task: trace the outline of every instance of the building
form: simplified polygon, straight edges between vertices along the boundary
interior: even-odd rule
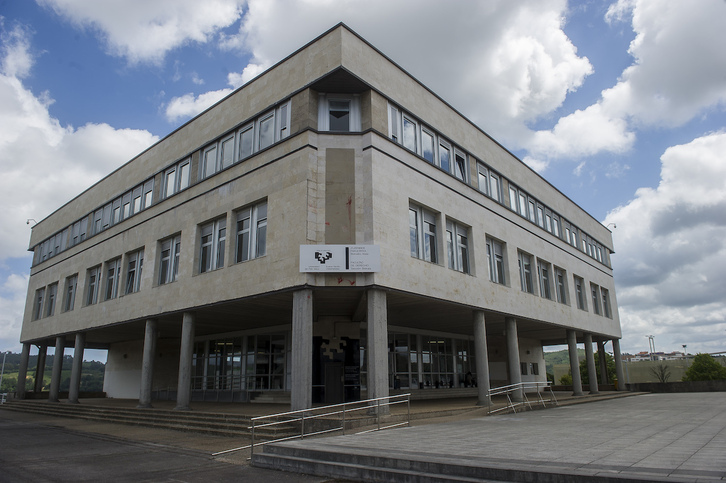
[[[458,112],[342,23],[309,43],[98,182],[33,227],[29,248],[34,254],[21,339],[26,360],[32,343],[44,354],[48,345],[75,347],[77,357],[86,348],[108,349],[105,389],[110,398],[139,398],[141,406],[150,404],[154,390],[168,390],[183,409],[195,398],[214,397],[237,402],[268,391],[289,394],[293,409],[317,403],[383,397],[396,390],[439,391],[471,385],[484,403],[488,387],[545,380],[543,345],[584,343],[592,360],[592,342],[613,341],[618,360],[621,334],[610,259],[613,250],[611,232]],[[69,399],[77,402],[80,365],[73,370]],[[53,380],[50,399],[58,400],[58,380]]]

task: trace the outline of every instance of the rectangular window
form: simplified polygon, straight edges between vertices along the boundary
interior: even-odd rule
[[[168,197],[180,191],[185,189],[189,186],[190,178],[190,159],[188,158],[166,170],[164,177],[164,198]],[[209,155],[212,156],[210,150],[208,150]]]
[[[435,144],[435,138],[433,133],[428,131],[424,128],[422,128],[421,133],[422,151],[422,155],[426,160],[432,164],[435,164],[435,152],[434,148]]]
[[[154,180],[150,179],[144,183],[143,190],[143,204],[142,209],[149,208],[152,204],[153,200],[153,196]]]
[[[224,257],[226,237],[226,216],[201,227],[200,250],[200,273],[206,272],[224,267]]]
[[[541,228],[545,228],[545,224],[544,211],[543,207],[539,204],[537,207],[537,223]]]
[[[217,152],[217,148],[216,143],[213,145],[205,149],[203,155],[203,178],[207,178],[211,176],[216,172]]]
[[[545,217],[545,228],[548,232],[552,232],[552,219],[550,214],[546,214]]]
[[[581,277],[574,276],[575,289],[576,293],[577,307],[582,310],[587,310],[584,289],[584,281]]]
[[[445,141],[441,140],[439,142],[439,165],[441,169],[447,172],[451,172],[451,155],[450,146]]]
[[[328,99],[329,131],[347,132],[351,130],[350,125],[350,112],[351,108],[350,103],[351,101],[347,99]]]
[[[567,304],[567,288],[566,283],[565,272],[561,269],[555,267],[555,281],[556,285],[557,301],[563,304]]]
[[[118,293],[118,286],[120,281],[121,261],[121,257],[112,261],[106,262],[106,277],[105,296],[104,300],[109,300],[117,297]]]
[[[131,197],[132,193],[128,192],[123,196],[122,201],[122,218],[124,219],[128,218],[131,214]]]
[[[143,258],[144,254],[143,250],[139,250],[128,255],[126,278],[126,283],[125,294],[128,294],[138,292],[140,288],[141,279],[143,264]]]
[[[42,310],[45,293],[45,288],[41,288],[36,290],[35,298],[34,302],[33,315],[32,320],[39,320],[42,316]]]
[[[161,242],[159,273],[159,285],[170,283],[176,280],[178,273],[180,253],[181,237],[178,235]]]
[[[560,226],[560,222],[559,218],[553,216],[552,223],[552,231],[555,236],[560,237],[560,231],[561,233]]]
[[[235,137],[236,136],[232,135],[221,141],[220,146],[220,163],[219,170],[222,170],[232,165],[234,161],[234,149]]]
[[[540,260],[538,260],[538,270],[540,289],[540,293],[541,297],[552,300],[551,291],[551,279],[550,281],[551,273],[550,264],[547,263]]]
[[[609,292],[606,288],[601,288],[602,301],[603,309],[603,315],[608,318],[612,318],[612,314],[610,305]]]
[[[498,202],[501,202],[500,191],[500,180],[498,176],[491,172],[490,173],[490,189],[489,193],[490,197]]]
[[[249,125],[244,127],[239,131],[239,142],[238,159],[242,160],[252,155],[254,147],[254,124]]]
[[[515,212],[519,213],[518,200],[518,194],[516,188],[510,185],[509,188],[509,195],[510,209]]]
[[[47,294],[45,304],[45,316],[53,316],[55,309],[58,285],[59,284],[55,283],[48,286],[47,290]]]
[[[112,205],[112,215],[111,224],[116,224],[121,221],[121,200],[120,198],[115,200],[114,201]]]
[[[87,275],[86,305],[92,305],[97,303],[98,299],[98,295],[100,282],[101,270],[101,266],[99,266],[89,269]]]
[[[398,109],[391,105],[389,105],[389,126],[390,136],[393,141],[399,144],[399,124],[400,118]]]
[[[532,223],[536,223],[536,219],[535,202],[531,199],[528,200],[528,205],[529,219]]]
[[[532,268],[531,256],[522,252],[519,252],[519,266],[521,286],[522,291],[530,293],[533,293],[533,289]]]
[[[478,187],[481,192],[488,194],[488,172],[485,166],[481,163],[477,163],[478,183]]]
[[[409,211],[410,241],[411,255],[416,258],[419,258],[433,263],[437,263],[437,242],[436,215],[418,206],[411,205]]]
[[[73,310],[76,296],[78,276],[74,275],[66,278],[65,289],[65,293],[63,303],[63,312],[67,312]]]
[[[530,371],[532,375],[539,375],[539,372],[538,363],[530,363],[530,367],[531,371]]]
[[[176,178],[176,173],[177,169],[175,165],[169,169],[165,172],[164,179],[164,183],[165,187],[164,192],[164,196],[168,197],[172,195],[176,192],[176,185],[177,187]]]
[[[503,250],[503,244],[500,242],[487,237],[486,241],[488,262],[489,268],[489,277],[490,281],[500,284],[505,284]]]
[[[237,263],[260,257],[266,254],[267,209],[267,202],[262,202],[253,206],[242,209],[237,214],[237,219],[236,232],[237,236],[236,245],[236,261]]]
[[[521,192],[519,192],[519,214],[524,217],[527,218],[527,199],[525,194]]]
[[[447,243],[449,259],[449,268],[465,273],[469,273],[468,233],[468,229],[461,225],[452,221],[447,221],[446,225],[447,237]]]
[[[465,182],[467,181],[467,170],[466,155],[462,153],[455,149],[454,169],[454,173],[455,177]]]
[[[403,145],[408,149],[414,152],[417,152],[417,126],[415,122],[404,116],[403,119]]]
[[[138,186],[133,190],[132,197],[132,214],[140,212],[142,208],[142,186]]]
[[[600,292],[599,287],[596,285],[591,283],[591,292],[593,308],[593,312],[598,315],[601,315]]]
[[[520,362],[520,371],[521,375],[525,375],[525,377],[528,373],[528,363],[524,362]]]

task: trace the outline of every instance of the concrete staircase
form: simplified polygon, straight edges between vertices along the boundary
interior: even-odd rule
[[[250,403],[273,404],[290,404],[291,400],[291,395],[289,391],[269,391],[265,392],[255,392],[250,394]]]
[[[171,410],[150,408],[127,408],[82,404],[51,403],[47,401],[19,400],[11,399],[0,405],[0,409],[16,411],[59,417],[66,417],[113,423],[183,431],[189,431],[211,435],[237,437],[250,434],[250,418],[243,415]],[[268,430],[262,428],[256,430],[256,436],[265,439],[275,439],[298,430],[292,426],[281,426]]]

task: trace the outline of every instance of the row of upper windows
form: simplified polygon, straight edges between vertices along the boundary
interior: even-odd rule
[[[505,178],[409,114],[389,103],[389,135],[392,140],[420,156],[428,162],[436,166],[465,183],[473,185],[473,180],[469,180],[469,164],[475,164],[477,169],[477,186],[480,191],[500,204],[508,206],[502,186]],[[601,244],[540,202],[507,180],[509,188],[508,207],[529,221],[587,254],[594,259],[608,266],[607,249]]]
[[[290,99],[269,110],[211,143],[201,149],[198,180],[205,179],[288,136],[290,132]],[[92,236],[97,234],[151,206],[154,198],[154,177],[150,179],[77,221],[68,227],[45,240],[34,247],[33,266],[50,258]],[[162,170],[161,200],[167,198],[189,187],[191,183],[191,155]],[[358,130],[360,123],[359,104],[352,97],[340,100],[354,106],[348,108],[357,114]],[[334,115],[337,111],[333,110],[330,114]]]
[[[535,257],[518,249],[519,277],[521,291],[534,294],[538,285],[540,297],[569,305],[566,271],[562,268],[557,267],[542,259],[536,258],[536,277],[533,270]],[[436,264],[442,263],[437,252],[439,232],[437,225],[440,215],[412,202],[409,206],[409,236],[411,256]],[[468,243],[469,229],[460,223],[446,218],[446,240],[448,267],[466,273],[470,273],[470,248]],[[500,285],[509,285],[510,276],[507,272],[506,253],[506,243],[486,235],[487,264],[489,280]],[[611,318],[609,294],[606,289],[591,283],[592,305],[594,313]],[[587,310],[587,301],[583,298],[584,282],[582,278],[575,275],[574,280],[578,309]]]
[[[144,248],[110,260],[88,269],[86,275],[83,300],[83,306],[94,305],[101,299],[105,301],[117,298],[119,294],[126,295],[139,291],[144,258]],[[266,200],[234,211],[236,239],[235,260],[238,263],[266,255],[267,209]],[[200,225],[198,239],[199,261],[198,274],[224,267],[227,215],[211,222]],[[178,276],[181,248],[181,234],[173,236],[159,241],[159,259],[156,282],[159,286],[176,281]],[[32,320],[54,315],[58,285],[57,281],[45,287],[37,289],[33,309]],[[65,278],[62,308],[62,313],[74,310],[78,281],[78,273]]]

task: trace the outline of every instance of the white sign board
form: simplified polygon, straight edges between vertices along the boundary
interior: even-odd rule
[[[376,245],[300,245],[300,272],[380,272],[380,247]]]

